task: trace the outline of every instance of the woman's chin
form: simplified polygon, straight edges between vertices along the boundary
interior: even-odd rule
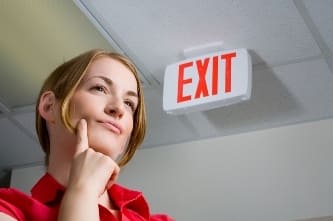
[[[117,152],[120,152],[113,149],[115,148],[110,148],[110,146],[106,147],[108,146],[102,145],[104,146],[100,145],[97,145],[93,146],[92,144],[91,148],[95,151],[103,154],[113,159],[113,160],[117,159],[117,157],[121,154]]]

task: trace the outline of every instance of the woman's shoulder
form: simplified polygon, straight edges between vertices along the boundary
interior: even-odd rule
[[[0,188],[0,198],[2,201],[6,201],[14,204],[19,203],[25,200],[31,200],[32,198],[31,196],[18,189],[14,188]]]
[[[37,199],[32,196],[27,194],[20,190],[13,188],[0,188],[0,212],[8,215],[19,221],[24,220],[38,220],[42,221],[46,220],[50,221],[51,220],[55,220],[56,215],[57,211],[50,207],[44,204]]]
[[[0,188],[0,212],[1,212],[10,216],[18,220],[24,220],[24,213],[22,209],[22,205],[26,203],[23,202],[30,201],[32,198],[23,192],[17,189],[13,188]]]

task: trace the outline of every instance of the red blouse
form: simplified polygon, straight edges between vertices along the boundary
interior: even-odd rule
[[[28,221],[32,220],[37,221],[56,221],[59,208],[65,189],[62,185],[57,182],[50,174],[46,173],[36,184],[31,191],[32,195],[30,196],[18,190],[11,188],[4,188],[0,189],[0,211],[20,221]],[[149,206],[142,193],[137,191],[131,190],[117,184],[114,184],[108,191],[110,198],[114,201],[120,212],[122,221],[173,221],[169,216],[160,214],[152,215],[150,213]],[[101,221],[112,221],[116,220],[110,211],[101,205],[99,205],[99,213]]]

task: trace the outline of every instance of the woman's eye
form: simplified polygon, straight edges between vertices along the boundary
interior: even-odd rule
[[[135,109],[135,104],[131,101],[125,101],[125,103],[129,108],[130,106],[130,108],[134,113]]]
[[[107,91],[105,87],[101,85],[97,85],[92,88],[92,89],[96,91],[106,93]]]

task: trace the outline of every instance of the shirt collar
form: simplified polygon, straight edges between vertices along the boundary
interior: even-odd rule
[[[149,208],[148,204],[143,195],[142,192],[137,191],[128,189],[118,184],[113,184],[111,188],[108,191],[110,197],[122,212],[128,209],[136,212],[148,220],[150,212],[149,213]]]
[[[31,190],[32,197],[45,204],[49,204],[50,202],[59,203],[60,203],[62,196],[65,191],[65,187],[59,183],[48,173],[46,173],[33,187]],[[57,202],[54,201],[59,201]]]

